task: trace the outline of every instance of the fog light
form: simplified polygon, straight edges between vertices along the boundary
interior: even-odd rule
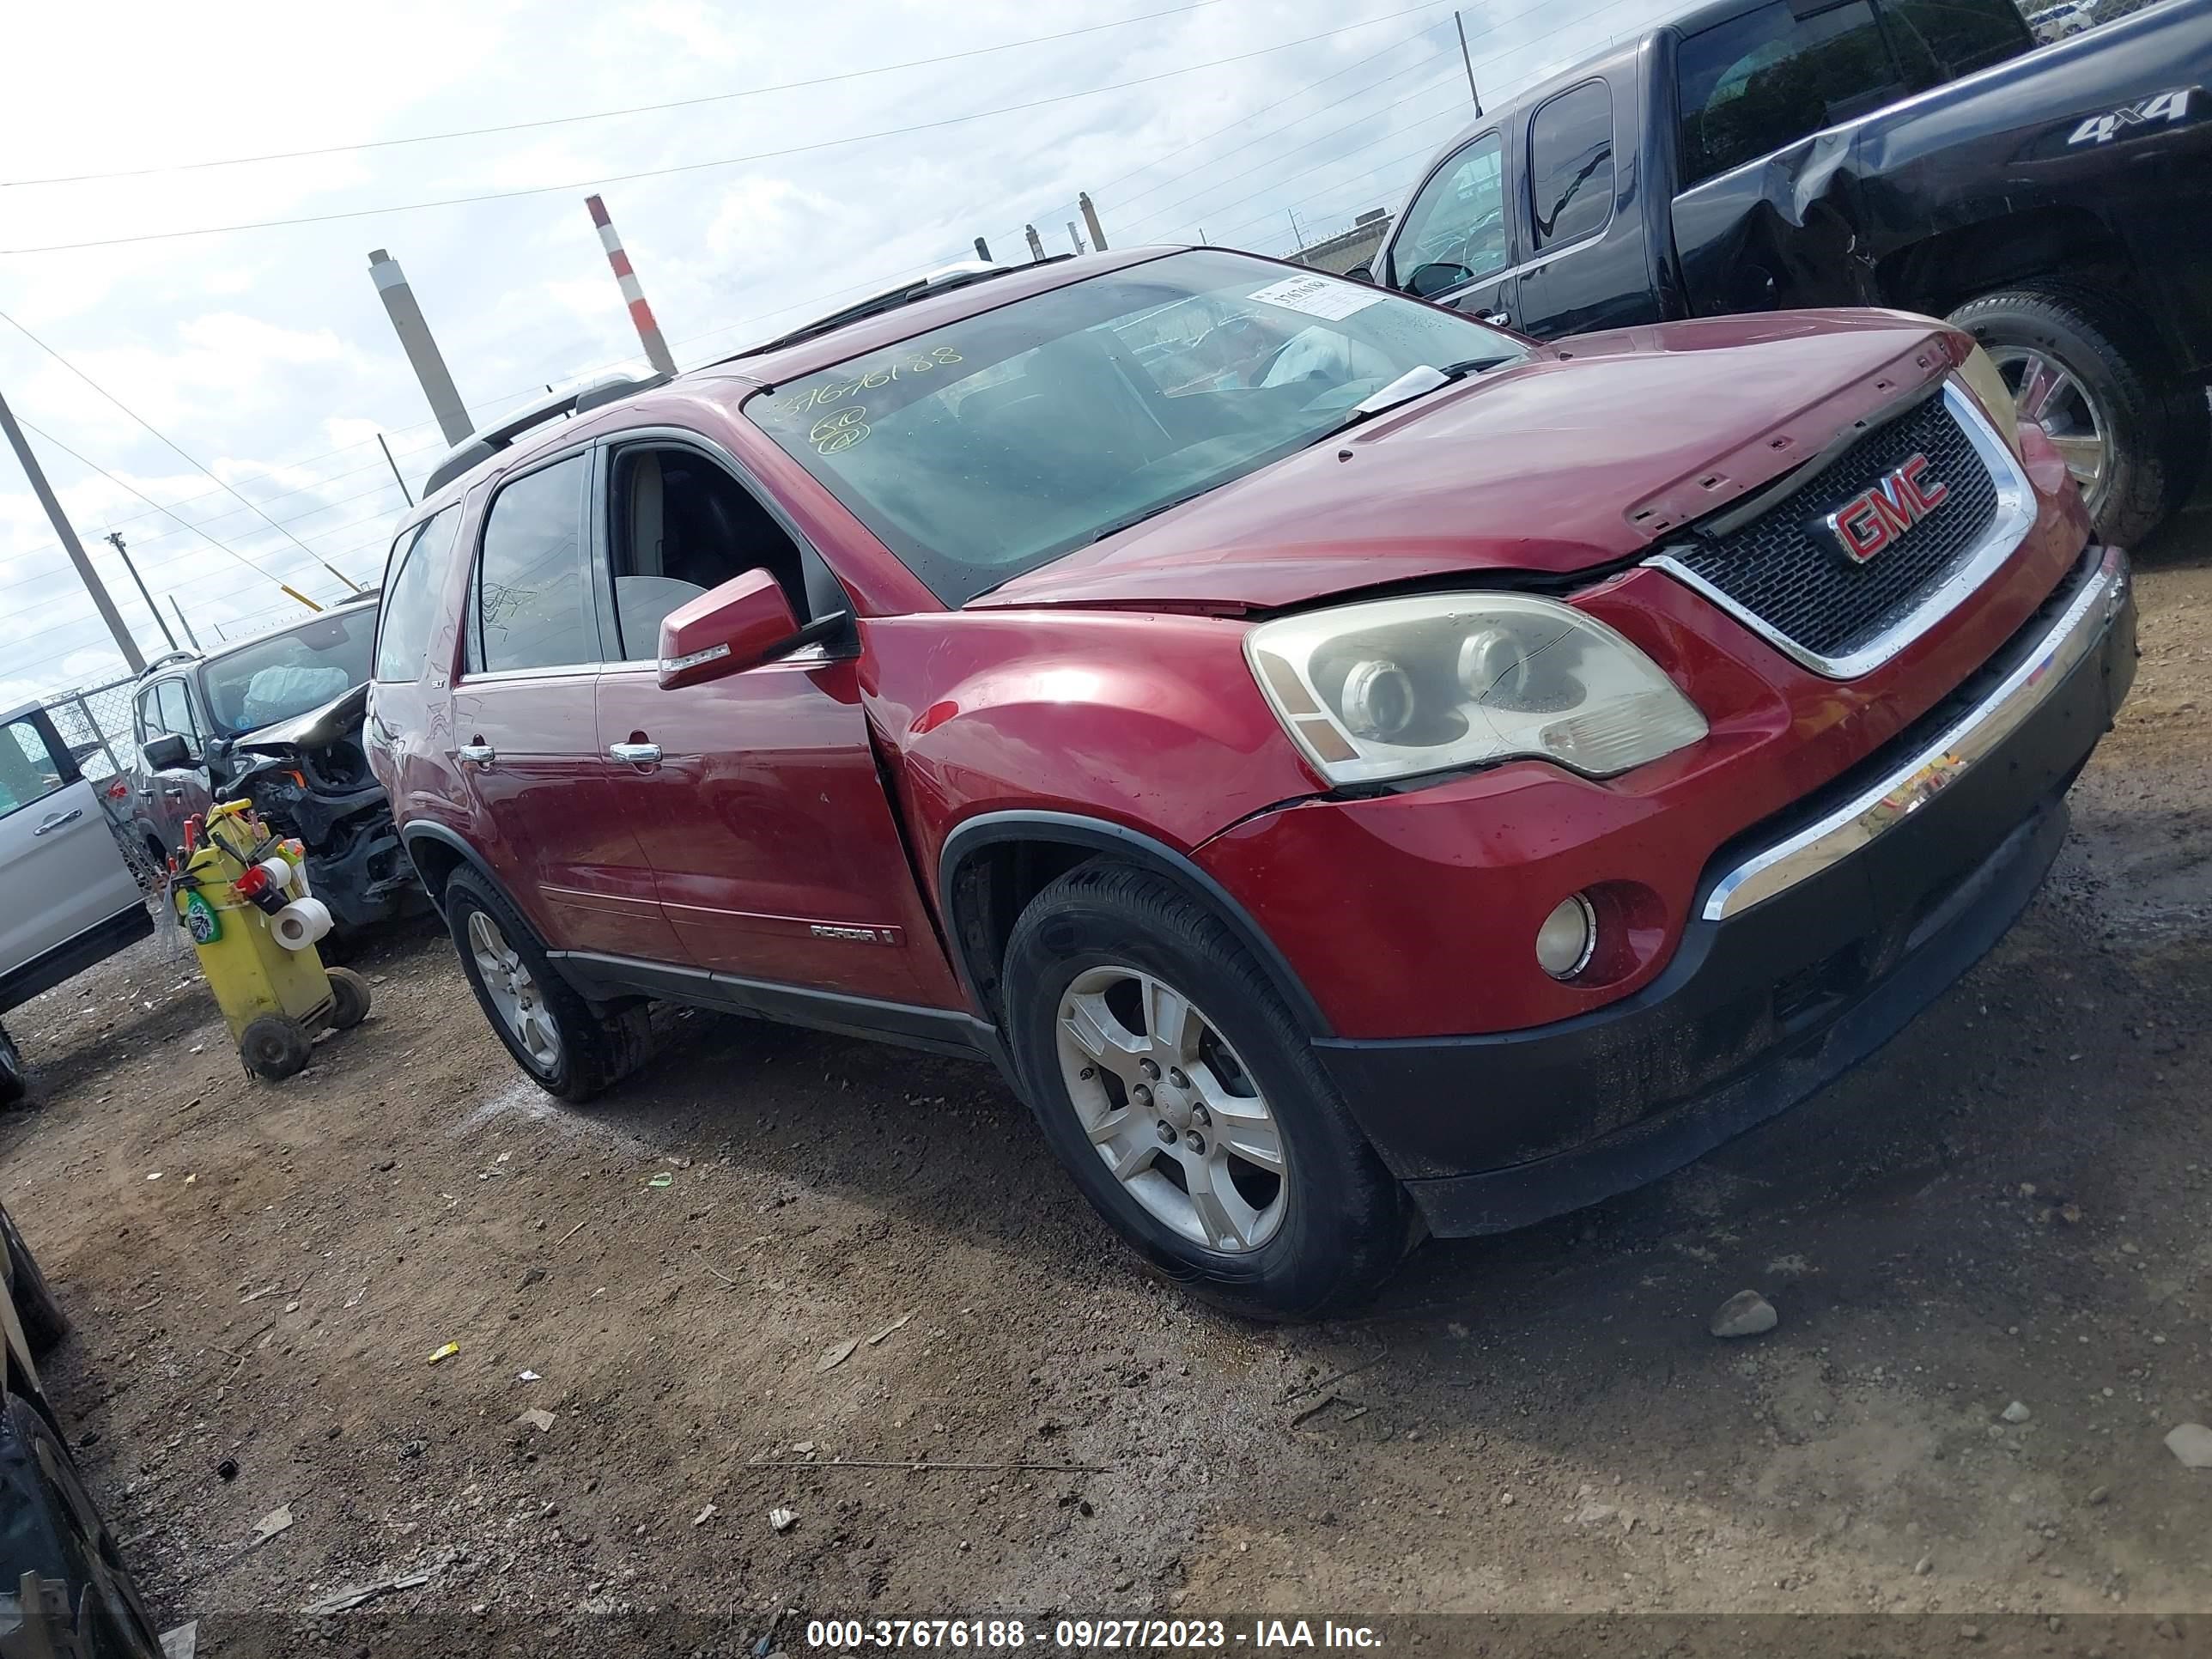
[[[1561,902],[1542,922],[1536,938],[1535,952],[1539,965],[1549,975],[1559,980],[1571,979],[1588,965],[1595,945],[1595,915],[1590,902],[1578,892]]]

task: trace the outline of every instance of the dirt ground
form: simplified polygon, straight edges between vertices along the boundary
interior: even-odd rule
[[[910,1613],[2012,1613],[2037,1636],[2125,1611],[2179,1653],[2212,1626],[2212,1471],[2187,1471],[2162,1440],[2212,1411],[2212,515],[2197,514],[2139,557],[2144,658],[2135,697],[2075,792],[2076,830],[2055,878],[2007,942],[1872,1063],[1793,1113],[1654,1188],[1516,1237],[1424,1247],[1367,1316],[1317,1328],[1257,1329],[1210,1313],[1140,1274],[1048,1158],[1020,1106],[988,1069],[732,1019],[690,1016],[664,1058],[595,1109],[558,1107],[521,1080],[487,1032],[442,938],[428,925],[368,952],[377,1012],[284,1087],[244,1084],[210,1000],[167,939],[155,940],[10,1017],[36,1074],[39,1109],[0,1121],[1,1188],[78,1327],[51,1373],[91,1480],[164,1623],[380,1593],[314,1630],[366,1651],[474,1618],[583,1632],[635,1614],[702,1613],[742,1651],[801,1650],[806,1618]],[[1714,1308],[1747,1286],[1779,1308],[1779,1329],[1744,1343],[1707,1334]],[[922,1461],[1048,1468],[870,1469],[856,1460]],[[283,1505],[293,1523],[256,1546],[256,1522]]]

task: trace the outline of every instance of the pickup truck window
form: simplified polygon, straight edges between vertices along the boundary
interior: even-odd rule
[[[58,791],[67,781],[64,767],[57,762],[36,722],[25,718],[0,727],[0,816],[5,816]]]
[[[1525,360],[1527,348],[1480,323],[1366,284],[1215,249],[1188,251],[1067,283],[784,382],[747,400],[744,413],[814,477],[944,601],[955,606],[1048,562],[1265,467],[1335,433],[1358,404],[1419,366],[1494,368]]]
[[[1614,195],[1612,98],[1608,87],[1602,81],[1588,82],[1557,95],[1536,112],[1530,126],[1530,175],[1535,246],[1537,250],[1577,240],[1602,229],[1609,219]]]
[[[489,507],[477,574],[471,628],[471,666],[489,673],[596,662],[599,649],[586,623],[586,591],[583,577],[584,488],[588,471],[587,458],[578,454],[525,476],[501,490]]]
[[[1678,89],[1681,121],[1680,188],[1685,189],[1911,91],[1898,71],[1869,0],[1853,0],[1808,16],[1798,16],[1789,0],[1773,3],[1686,39],[1678,55]]]
[[[1917,88],[1964,76],[2032,50],[2035,41],[2013,0],[1881,0],[1881,9],[1891,35],[1891,43]]]
[[[1477,137],[1440,167],[1408,208],[1392,255],[1391,274],[1404,290],[1423,297],[1479,279],[1504,268],[1510,261],[1502,179],[1502,140],[1495,132]]]

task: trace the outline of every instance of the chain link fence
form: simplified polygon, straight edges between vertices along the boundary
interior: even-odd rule
[[[135,740],[132,710],[135,677],[60,694],[46,699],[45,708],[83,777],[92,782],[128,864],[144,890],[155,893],[165,880],[166,873],[150,856],[143,836],[134,827],[131,770]]]

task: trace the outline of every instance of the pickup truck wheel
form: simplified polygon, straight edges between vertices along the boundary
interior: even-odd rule
[[[2020,419],[2039,424],[2069,465],[2104,543],[2131,547],[2184,501],[2203,457],[2204,422],[2191,418],[2184,394],[2203,392],[2179,386],[2162,367],[2163,355],[2148,325],[2116,301],[2059,286],[2003,292],[1973,300],[1949,318],[1982,343],[2013,391]]]
[[[3,1028],[0,1028],[0,1109],[11,1108],[21,1103],[28,1096],[27,1073],[19,1050]]]
[[[1042,892],[1018,918],[1005,956],[1006,1017],[1018,1074],[1048,1142],[1091,1202],[1159,1272],[1233,1312],[1272,1319],[1307,1318],[1365,1297],[1398,1263],[1406,1236],[1401,1192],[1346,1113],[1291,1012],[1228,928],[1169,881],[1103,860],[1075,869]]]
[[[596,1013],[553,967],[535,933],[503,896],[471,870],[462,869],[451,877],[445,892],[445,911],[463,969],[494,1030],[521,1068],[550,1095],[574,1104],[586,1103],[641,1065],[650,1051],[652,1035],[647,1006],[641,1004],[604,1015]]]

